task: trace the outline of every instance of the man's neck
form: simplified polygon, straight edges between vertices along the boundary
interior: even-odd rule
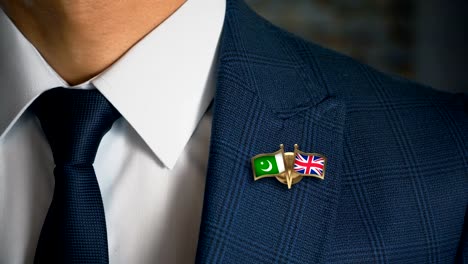
[[[186,0],[145,0],[131,1],[87,0],[74,1],[62,0],[47,0],[43,1],[27,0],[0,0],[1,7],[25,36],[39,51],[56,72],[71,85],[80,83],[89,79],[103,71],[113,63],[138,41],[177,10]]]

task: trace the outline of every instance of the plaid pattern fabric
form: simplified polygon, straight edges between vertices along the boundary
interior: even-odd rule
[[[468,199],[467,144],[468,126],[466,108],[467,96],[442,93],[409,81],[385,75],[340,54],[306,42],[272,25],[255,14],[241,1],[229,0],[220,50],[217,93],[215,97],[213,125],[203,215],[196,263],[452,263],[466,259],[466,228],[464,222]],[[322,153],[329,159],[325,179],[306,178],[290,189],[273,179],[254,182],[250,162],[252,155],[277,151],[281,142],[289,152],[296,142],[302,151]]]

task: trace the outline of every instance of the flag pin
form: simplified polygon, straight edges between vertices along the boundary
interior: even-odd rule
[[[311,177],[315,177],[323,180],[325,176],[325,171],[327,160],[326,156],[316,153],[306,153],[299,150],[297,144],[294,145],[294,152],[284,152],[284,146],[282,143],[278,152],[258,154],[251,159],[254,179],[255,181],[267,177],[275,177],[280,182],[287,185],[290,190],[292,186],[302,180],[302,178],[307,176]]]

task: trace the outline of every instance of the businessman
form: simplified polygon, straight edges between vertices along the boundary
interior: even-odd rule
[[[1,0],[0,37],[0,263],[453,263],[467,258],[467,228],[465,222],[468,198],[468,173],[466,96],[442,93],[406,80],[385,75],[348,57],[307,42],[276,27],[258,16],[240,0],[78,1]],[[281,143],[288,152],[297,143],[304,152],[319,153],[327,158],[325,179],[305,178],[290,189],[272,178],[254,182],[250,160],[254,155],[275,152]]]

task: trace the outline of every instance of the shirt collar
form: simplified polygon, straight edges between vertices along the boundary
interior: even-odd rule
[[[116,108],[137,132],[164,165],[172,169],[211,101],[214,95],[215,83],[216,51],[224,20],[226,2],[217,0],[189,0],[167,19],[135,45],[115,63],[99,75],[90,81]],[[4,13],[0,10],[0,88],[0,139],[5,136],[29,105],[44,91],[59,86],[68,86],[45,61],[38,52],[23,36]]]

